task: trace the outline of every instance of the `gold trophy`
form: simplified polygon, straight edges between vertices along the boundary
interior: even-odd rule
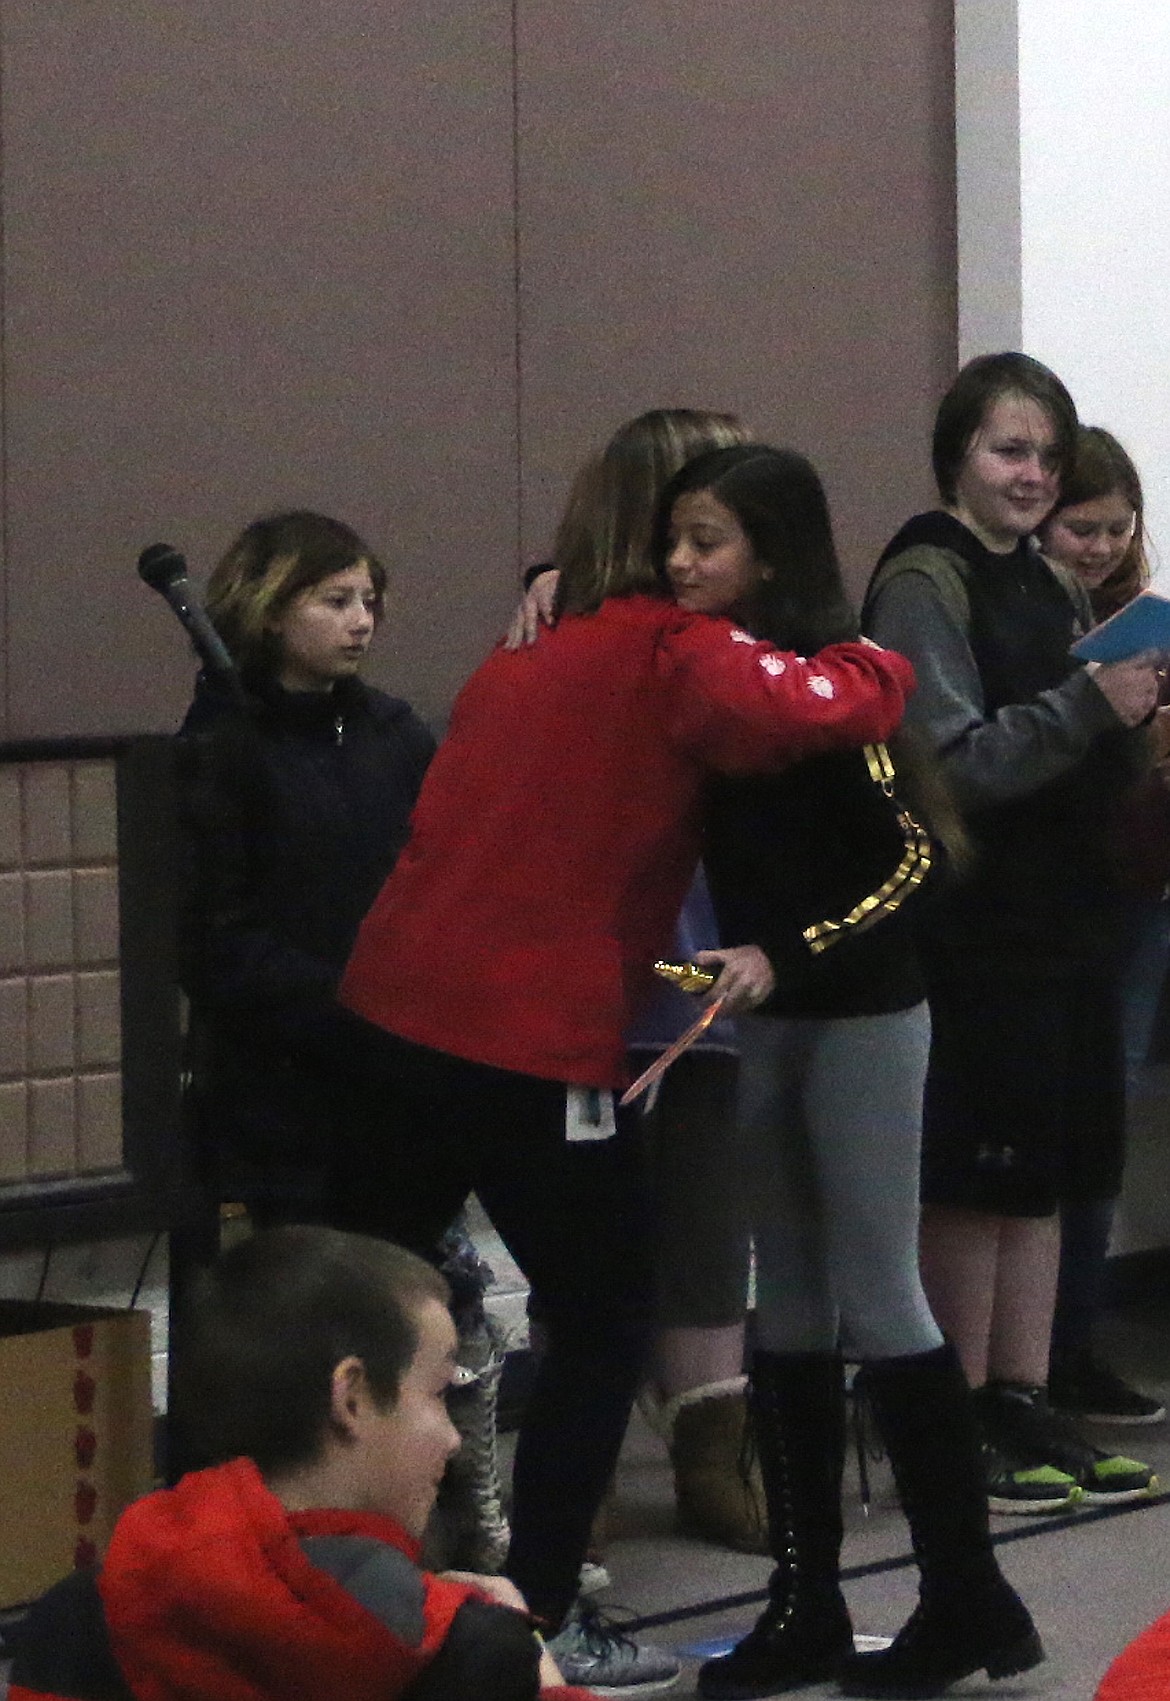
[[[717,1017],[725,1000],[720,996],[708,1003],[696,1021],[655,1059],[620,1098],[619,1105],[625,1106],[633,1102],[658,1081],[673,1062],[698,1040]],[[653,963],[654,971],[684,992],[699,993],[710,989],[717,978],[717,973],[689,961],[680,964],[660,960]]]
[[[716,972],[702,967],[691,961],[676,963],[658,959],[653,965],[654,972],[682,991],[688,993],[697,993],[707,991],[713,986],[717,976]]]

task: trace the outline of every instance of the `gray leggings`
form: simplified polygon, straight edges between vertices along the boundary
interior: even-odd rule
[[[861,1360],[906,1356],[932,1350],[942,1343],[918,1276],[919,1167],[922,1095],[930,1035],[929,1009],[923,1002],[911,1009],[879,1016],[817,1020],[750,1017],[741,1019],[740,1109],[757,1257],[757,1338],[760,1346],[774,1352],[842,1350]]]

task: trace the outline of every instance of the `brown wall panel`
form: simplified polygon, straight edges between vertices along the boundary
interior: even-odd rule
[[[185,549],[201,573],[240,523],[273,504],[296,503],[332,509],[366,532],[394,571],[397,594],[374,674],[436,712],[479,655],[511,600],[516,566],[511,11],[505,1],[426,0],[400,7],[373,0],[188,0],[176,7],[131,0],[4,0],[0,5],[5,248],[6,554],[9,737],[172,725],[188,694],[191,666],[178,626],[132,572],[137,550],[160,534]]]
[[[856,582],[893,526],[930,493],[927,446],[934,401],[953,371],[955,357],[952,10],[937,0],[747,0],[714,9],[696,0],[597,1],[586,7],[555,0],[518,0],[523,507],[523,545],[529,556],[544,549],[567,476],[585,451],[624,417],[650,406],[677,403],[736,409],[762,434],[808,451],[827,478],[848,571]]]
[[[516,561],[543,551],[569,476],[584,452],[627,413],[672,400],[738,408],[764,433],[806,447],[827,474],[849,567],[858,575],[889,528],[928,491],[926,441],[934,400],[955,360],[950,5],[936,0],[742,0],[715,13],[699,0],[594,0],[316,1],[0,0],[3,239],[3,530],[0,736],[79,734],[173,725],[187,697],[192,665],[178,626],[132,572],[140,547],[166,536],[204,573],[238,524],[275,503],[331,508],[365,530],[393,568],[397,593],[372,671],[436,718],[499,627],[512,599]]]

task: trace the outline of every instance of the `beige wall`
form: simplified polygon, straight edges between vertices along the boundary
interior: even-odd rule
[[[504,620],[521,562],[543,552],[566,479],[584,452],[626,414],[665,402],[737,408],[763,433],[805,447],[824,468],[854,578],[895,523],[928,493],[926,442],[935,397],[953,369],[955,344],[951,7],[936,0],[743,0],[714,10],[703,0],[414,0],[248,0],[111,0],[0,0],[2,192],[2,737],[49,736],[172,726],[186,701],[191,669],[178,626],[132,571],[138,550],[160,536],[179,545],[202,575],[238,524],[278,502],[325,506],[362,529],[393,566],[397,595],[372,673],[437,717]]]

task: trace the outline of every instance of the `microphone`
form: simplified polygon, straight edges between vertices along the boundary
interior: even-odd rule
[[[235,683],[237,696],[243,697],[236,666],[221,638],[197,600],[189,580],[186,559],[177,549],[167,543],[156,543],[143,550],[138,559],[137,567],[139,575],[148,586],[163,596],[189,635],[207,671],[226,676]]]

